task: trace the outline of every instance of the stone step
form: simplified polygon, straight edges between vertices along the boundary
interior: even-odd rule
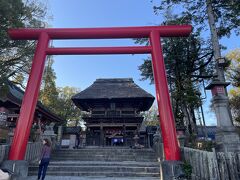
[[[82,177],[78,176],[56,176],[48,175],[46,179],[47,180],[159,180],[159,177],[112,177],[96,176],[80,176]],[[28,178],[23,180],[36,180],[36,175],[32,176],[28,176]]]
[[[124,152],[120,153],[116,153],[108,152],[110,153],[96,152],[85,152],[71,153],[72,152],[67,153],[57,152],[53,152],[53,154],[60,155],[71,155],[69,154],[74,155],[93,155],[97,154],[110,155],[134,155],[149,156],[153,156],[156,154],[152,153],[125,153],[127,152],[123,153]]]
[[[52,157],[52,159],[59,158],[59,157],[64,158],[89,158],[89,159],[101,157],[99,158],[117,158],[124,159],[133,158],[150,159],[156,159],[156,156],[154,155],[145,155],[141,156],[133,155],[106,155],[102,154],[88,155],[71,155],[73,154],[63,155],[54,154],[50,157]]]
[[[122,152],[110,151],[106,152],[100,151],[95,152],[97,151],[74,151],[64,152],[60,151],[56,151],[53,153],[60,154],[70,154],[68,153],[75,154],[110,154],[108,153],[113,154],[137,154],[141,155],[148,154],[154,154],[154,152]]]
[[[159,177],[160,171],[159,164],[153,150],[151,149],[141,149],[119,148],[110,148],[88,148],[68,150],[58,150],[53,152],[47,173],[48,175],[65,176],[82,176],[115,177]],[[31,164],[29,168],[29,175],[36,175],[38,170],[38,165]]]
[[[119,152],[153,152],[153,150],[151,149],[145,148],[147,149],[139,149],[123,148],[106,148],[98,147],[100,148],[93,149],[95,148],[88,148],[72,149],[65,149],[57,150],[55,151],[64,152],[69,152],[84,151],[94,151],[95,153],[96,149],[98,150],[98,152],[101,151],[105,152],[109,151],[114,152],[114,151]]]
[[[72,154],[66,155],[62,155],[52,154],[52,159],[61,157],[62,158],[96,158],[100,157],[105,158],[119,158],[128,160],[126,159],[130,158],[134,158],[149,159],[156,159],[156,158],[155,154],[154,156],[145,156],[129,155],[106,155],[102,154],[90,155],[70,155]]]
[[[67,166],[92,166],[90,165],[97,166],[129,166],[146,167],[159,167],[159,163],[157,162],[145,162],[127,161],[117,162],[111,161],[113,162],[99,161],[75,161],[77,160],[71,161],[55,161],[51,160],[50,163],[50,165]],[[32,166],[36,166],[36,164],[32,164]]]
[[[54,171],[58,172],[59,171],[66,171],[87,172],[91,172],[89,173],[95,172],[93,173],[99,172],[103,172],[101,171],[108,172],[123,172],[121,173],[129,172],[133,172],[138,173],[136,172],[154,173],[159,173],[159,167],[143,167],[125,166],[127,167],[119,166],[71,166],[57,166],[49,165],[48,170],[49,171],[53,172]],[[38,171],[38,166],[33,166],[28,169],[31,171]]]
[[[132,161],[136,160],[137,161],[156,161],[157,159],[153,151],[148,149],[144,151],[145,150],[139,149],[124,149],[124,151],[117,149],[120,152],[112,152],[112,149],[108,149],[109,151],[110,152],[105,152],[102,148],[102,152],[95,149],[90,149],[90,151],[86,151],[86,149],[78,149],[76,150],[60,150],[53,153],[52,158],[54,160],[77,160],[88,161],[86,160],[93,161],[98,160],[107,161],[124,161],[128,160]],[[129,152],[126,151],[131,151]]]
[[[52,156],[50,157],[55,158],[59,157],[68,158],[76,157],[81,158],[89,158],[102,157],[107,158],[114,157],[121,158],[125,158],[125,159],[133,157],[136,158],[142,157],[140,158],[144,159],[148,159],[148,158],[152,159],[156,159],[156,156],[154,155],[137,155],[121,154],[94,154],[90,155],[76,154],[77,155],[71,154],[63,154],[65,155],[57,154],[52,154]]]
[[[159,177],[160,175],[159,173],[155,173],[137,172],[103,172],[105,171],[99,172],[86,172],[64,171],[47,171],[47,175],[64,176],[90,176],[107,177]],[[36,171],[29,171],[29,176],[34,175],[38,174],[37,173]]]
[[[105,158],[97,158],[93,159],[85,158],[64,158],[58,157],[60,158],[55,158],[52,160],[59,161],[64,161],[62,160],[70,161],[76,159],[74,160],[89,161],[122,161],[120,162],[129,161],[145,162],[155,162],[158,160],[152,159],[142,159],[130,158],[132,159],[128,158],[129,159],[112,158],[107,159]]]
[[[68,154],[77,155],[87,155],[100,154],[109,155],[107,154],[116,155],[126,155],[124,154],[133,155],[153,155],[156,153],[152,152],[140,152],[142,153],[138,152],[92,152],[94,151],[84,152],[80,151],[78,152],[53,152],[53,154],[68,155]]]

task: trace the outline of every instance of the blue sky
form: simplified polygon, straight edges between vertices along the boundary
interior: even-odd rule
[[[152,7],[154,5],[148,0],[123,0],[119,1],[113,0],[62,0],[48,0],[50,14],[53,16],[53,20],[50,21],[51,27],[59,28],[104,27],[131,26],[141,26],[158,25],[163,21],[162,17],[154,15]],[[155,87],[149,84],[149,81],[140,81],[140,72],[137,67],[142,64],[147,55],[99,55],[97,56],[55,56],[54,59],[55,60],[54,67],[57,77],[57,86],[61,87],[66,86],[72,86],[80,88],[82,90],[91,85],[96,78],[107,78],[132,77],[137,84],[147,91],[154,95],[155,95]],[[123,39],[121,40],[75,40],[55,41],[53,42],[54,46],[65,47],[76,46],[74,47],[89,46],[120,46],[135,45],[132,39]],[[214,115],[209,111],[209,103],[205,103],[204,107],[206,118],[209,125],[215,123]],[[230,50],[238,46],[239,48],[239,42],[238,44],[235,36],[230,39],[224,39],[223,42]],[[211,96],[208,91],[208,102]]]

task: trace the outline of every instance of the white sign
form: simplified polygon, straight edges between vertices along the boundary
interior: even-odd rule
[[[64,146],[69,146],[70,144],[70,140],[68,139],[63,139],[61,145]]]

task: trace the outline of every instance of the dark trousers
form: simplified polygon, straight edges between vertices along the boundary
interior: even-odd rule
[[[46,174],[47,168],[49,164],[50,159],[48,158],[43,158],[40,163],[39,165],[38,178],[39,180],[42,174],[42,180],[44,180]]]

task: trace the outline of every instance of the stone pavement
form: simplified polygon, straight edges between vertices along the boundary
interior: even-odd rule
[[[45,180],[160,180],[160,178],[148,177],[140,177],[136,178],[132,177],[124,177],[120,178],[119,176],[119,178],[113,177],[78,177],[74,176],[76,177],[65,176],[59,177],[61,176],[46,176]],[[31,176],[26,179],[28,180],[35,180],[38,178],[35,176]]]

